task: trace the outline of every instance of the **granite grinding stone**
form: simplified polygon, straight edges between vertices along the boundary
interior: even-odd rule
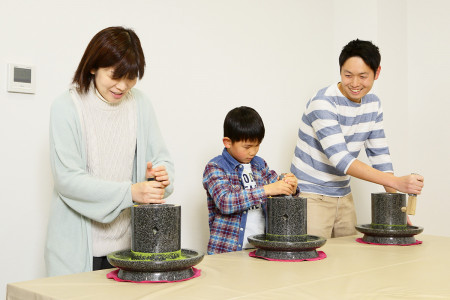
[[[366,242],[379,244],[400,245],[409,244],[413,244],[417,241],[413,236],[423,232],[423,227],[416,226],[412,226],[408,225],[404,228],[391,229],[385,228],[375,228],[370,224],[363,225],[358,225],[354,227],[360,232],[364,234],[362,240]]]
[[[176,281],[186,279],[191,277],[195,274],[192,268],[187,268],[189,269],[175,271],[157,272],[149,272],[129,271],[120,269],[117,276],[124,280],[128,280],[137,282],[144,281]]]
[[[306,241],[307,229],[307,199],[299,197],[267,197],[266,214],[266,226],[267,238],[276,241],[284,241],[289,242],[302,241]]]
[[[144,253],[168,253],[175,252],[181,249],[181,206],[172,204],[148,204],[146,205],[136,205],[131,208],[132,232],[132,241],[131,250],[135,252]]]
[[[318,256],[316,249],[322,246],[326,243],[326,239],[322,237],[310,235],[307,234],[306,241],[289,242],[281,241],[275,241],[267,239],[265,234],[258,235],[255,235],[248,237],[248,241],[257,248],[256,255],[268,258],[286,260],[317,258]]]
[[[406,194],[398,193],[371,193],[371,203],[372,223],[374,226],[379,226],[381,227],[386,225],[393,226],[401,226],[406,227],[407,223],[407,217],[406,212],[402,211],[402,207],[406,207]]]
[[[203,260],[204,254],[193,250],[185,249],[181,249],[181,256],[179,259],[163,261],[143,260],[139,260],[135,259],[131,251],[127,250],[118,251],[108,254],[107,258],[110,264],[120,269],[129,271],[152,272],[162,272],[187,269],[198,264]]]

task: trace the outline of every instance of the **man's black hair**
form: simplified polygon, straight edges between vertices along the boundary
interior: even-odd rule
[[[263,122],[259,114],[252,108],[244,106],[236,107],[227,113],[224,123],[224,137],[230,138],[232,142],[247,141],[257,141],[261,143],[263,139],[265,134],[265,130]]]
[[[339,57],[339,61],[340,69],[341,71],[343,65],[349,58],[354,57],[359,57],[372,69],[375,75],[380,65],[381,57],[378,47],[371,42],[357,39],[350,42],[343,48]]]

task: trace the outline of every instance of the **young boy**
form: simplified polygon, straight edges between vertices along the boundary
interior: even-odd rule
[[[308,234],[322,236],[328,238],[355,234],[356,216],[354,204],[350,188],[350,176],[383,185],[387,193],[398,190],[405,193],[421,194],[424,179],[421,175],[394,176],[389,150],[383,127],[383,114],[379,98],[370,92],[375,80],[379,77],[381,56],[378,47],[368,41],[362,41],[357,39],[347,44],[343,49],[339,58],[341,81],[319,91],[307,104],[298,133],[297,145],[290,170],[299,178],[299,185],[302,192],[300,196],[308,199]],[[364,145],[372,167],[357,159],[359,153]]]
[[[253,108],[241,106],[231,110],[227,115],[224,122],[224,133],[223,142],[225,147],[221,155],[214,158],[206,165],[203,177],[203,185],[207,193],[207,199],[209,215],[210,236],[207,253],[212,254],[235,251],[253,247],[247,242],[247,236],[264,233],[265,221],[262,207],[265,203],[266,197],[268,196],[297,194],[297,178],[291,173],[285,175],[284,179],[279,181],[276,172],[269,169],[267,163],[261,158],[256,155],[265,133],[264,124],[259,114]]]

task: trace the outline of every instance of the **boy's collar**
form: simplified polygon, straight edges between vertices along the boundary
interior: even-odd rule
[[[241,164],[241,163],[236,160],[227,150],[228,149],[224,147],[222,154],[226,161],[231,165],[233,169],[237,167],[237,166]]]
[[[242,164],[243,163],[238,162],[227,150],[224,146],[224,148],[222,154],[222,155],[224,158],[233,169]],[[260,163],[257,163],[261,161],[260,160],[257,155],[250,161],[250,164],[253,164],[257,166],[257,168],[261,168]],[[258,161],[257,159],[258,157]]]

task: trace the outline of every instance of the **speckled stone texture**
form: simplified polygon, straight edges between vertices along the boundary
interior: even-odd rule
[[[113,252],[108,254],[107,258],[111,265],[120,268],[118,277],[125,280],[138,281],[176,281],[186,279],[192,277],[194,273],[192,267],[202,261],[204,254],[193,250],[185,249],[181,249],[181,206],[170,204],[150,204],[146,205],[139,205],[133,206],[131,210],[132,226],[132,249]]]
[[[268,197],[266,204],[266,238],[273,241],[284,241],[289,242],[306,241],[307,237],[307,199],[299,197]]]
[[[285,241],[276,241],[272,240],[264,234],[256,235],[248,237],[249,242],[257,248],[255,255],[272,259],[288,260],[309,259],[319,257],[316,249],[322,246],[326,243],[326,239],[318,236],[308,235],[307,236],[304,241],[289,242]]]
[[[325,245],[326,239],[322,237],[307,235],[307,198],[287,196],[289,197],[280,196],[267,198],[266,213],[266,234],[255,235],[248,237],[248,241],[257,248],[255,255],[271,259],[288,260],[310,259],[320,256],[315,249]]]
[[[184,279],[191,277],[193,272],[191,267],[201,262],[205,254],[189,249],[181,249],[181,258],[174,260],[163,261],[145,260],[136,260],[130,250],[125,250],[113,252],[108,254],[107,258],[111,265],[120,268],[118,277],[125,280],[140,281],[160,281],[165,280],[172,281]]]
[[[163,255],[152,256],[152,260],[164,260],[168,258],[172,259],[178,257],[181,246],[181,206],[172,204],[150,204],[146,205],[137,205],[131,208],[132,230],[132,242],[131,249],[137,258],[145,259],[149,256],[140,256],[139,253],[155,253]]]
[[[402,211],[402,207],[406,207],[406,194],[398,193],[371,193],[372,215],[372,224],[359,225],[355,226],[356,230],[364,234],[362,240],[365,242],[377,244],[401,245],[412,244],[416,243],[415,235],[419,234],[423,231],[423,227],[407,225],[407,213]]]
[[[381,229],[385,228],[394,229],[406,228],[407,220],[406,212],[402,212],[402,207],[406,207],[406,194],[398,193],[372,193],[371,196],[372,222],[372,227]]]
[[[423,231],[423,227],[415,226],[397,227],[396,229],[380,228],[373,228],[372,225],[367,224],[365,225],[358,225],[354,227],[362,233],[364,233],[362,240],[366,242],[377,244],[401,245],[406,244],[413,244],[417,241],[413,236],[419,234]]]
[[[188,268],[190,269],[183,270],[176,272],[172,271],[162,272],[144,272],[128,271],[121,269],[119,270],[118,275],[119,279],[128,280],[136,282],[147,281],[156,281],[154,282],[163,281],[176,281],[192,277],[194,274],[193,268]]]

